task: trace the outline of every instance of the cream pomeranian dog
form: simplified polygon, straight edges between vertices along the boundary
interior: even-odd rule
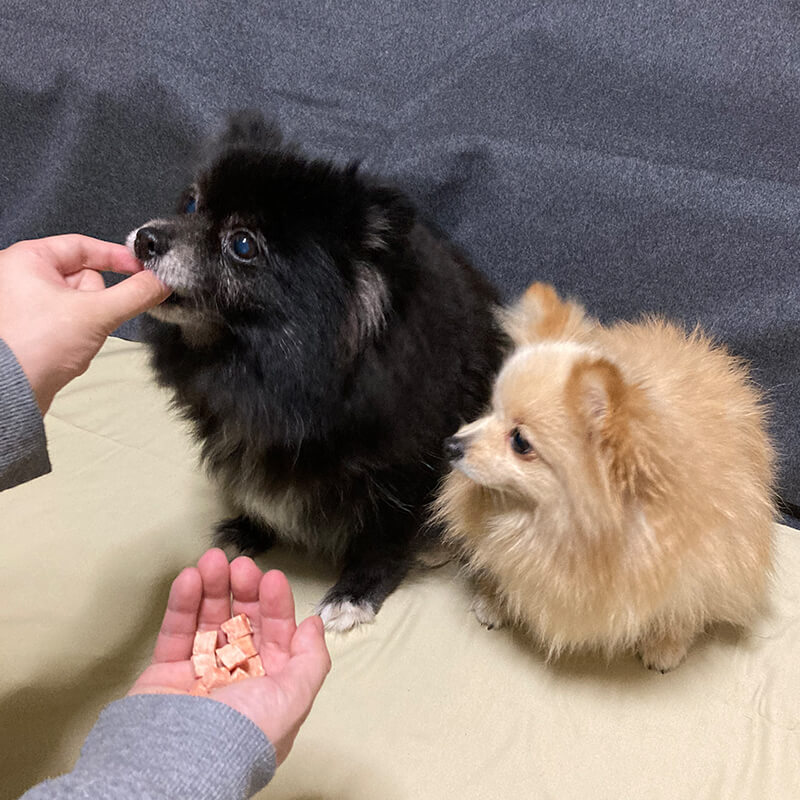
[[[481,623],[491,627],[509,623],[528,629],[551,657],[568,650],[591,649],[610,657],[624,650],[638,650],[646,667],[665,672],[681,663],[697,634],[714,621],[746,626],[763,605],[771,563],[773,528],[773,451],[765,427],[765,407],[743,364],[697,330],[690,334],[659,318],[605,327],[587,317],[581,305],[562,301],[550,286],[535,283],[506,315],[506,328],[516,348],[497,377],[490,412],[449,438],[445,448],[454,468],[444,481],[435,513],[464,557],[477,588],[472,607]]]

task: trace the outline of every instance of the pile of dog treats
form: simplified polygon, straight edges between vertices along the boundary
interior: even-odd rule
[[[191,660],[196,678],[194,685],[190,691],[192,695],[208,695],[211,690],[245,678],[262,676],[266,674],[252,637],[253,629],[247,616],[243,612],[221,624],[221,629],[227,638],[227,645],[217,648],[217,630],[198,631],[195,636]]]

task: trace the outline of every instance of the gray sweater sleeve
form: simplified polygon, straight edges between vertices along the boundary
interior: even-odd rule
[[[58,778],[48,780],[30,789],[20,800],[158,800],[238,800],[251,797],[268,783],[276,769],[275,750],[265,735],[251,720],[222,703],[206,698],[183,695],[135,695],[113,702],[103,710],[96,724],[89,734],[73,771]]]
[[[50,472],[51,467],[47,452],[43,421],[29,382],[14,355],[4,341],[0,339],[0,491]]]

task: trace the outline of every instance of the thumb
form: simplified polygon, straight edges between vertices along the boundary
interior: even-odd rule
[[[98,292],[88,293],[84,295],[93,305],[99,322],[110,331],[142,312],[159,304],[169,296],[171,290],[166,286],[149,270],[144,270],[115,285]]]
[[[298,627],[291,641],[290,650],[291,657],[280,677],[287,678],[296,685],[305,685],[310,692],[313,699],[331,668],[331,660],[325,641],[323,623],[318,616],[306,618]]]

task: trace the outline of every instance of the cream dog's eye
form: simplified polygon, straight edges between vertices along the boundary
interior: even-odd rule
[[[510,442],[512,450],[519,455],[527,456],[534,453],[534,449],[530,443],[525,439],[518,428],[514,428],[510,434]]]

